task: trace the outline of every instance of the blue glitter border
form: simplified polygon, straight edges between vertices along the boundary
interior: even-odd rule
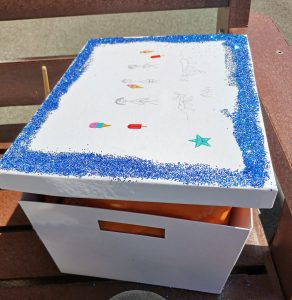
[[[176,181],[185,184],[210,185],[225,187],[237,186],[242,187],[251,186],[260,189],[269,178],[269,164],[264,145],[264,136],[258,121],[259,105],[257,94],[254,85],[254,81],[247,40],[246,36],[236,35],[213,34],[215,35],[186,35],[131,38],[103,38],[90,40],[76,58],[48,97],[3,157],[0,163],[0,170],[12,170],[27,173],[82,177],[83,176],[108,176],[115,180],[135,181],[139,179],[156,179]],[[47,118],[50,113],[58,108],[60,97],[67,92],[70,87],[85,70],[95,47],[102,44],[113,44],[137,42],[143,42],[148,41],[175,43],[182,43],[216,41],[222,41],[227,49],[233,63],[229,80],[229,85],[236,85],[238,89],[237,109],[231,116],[234,128],[234,135],[242,153],[245,167],[242,171],[234,171],[224,168],[213,168],[204,164],[197,164],[193,165],[184,163],[173,164],[169,163],[155,163],[150,160],[146,160],[135,157],[122,157],[89,153],[45,153],[38,151],[30,151],[29,146],[31,141]]]

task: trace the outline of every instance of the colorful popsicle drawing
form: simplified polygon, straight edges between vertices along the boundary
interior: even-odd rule
[[[201,137],[201,136],[197,134],[195,139],[189,140],[190,142],[194,142],[195,144],[195,146],[196,148],[201,146],[202,145],[210,147],[211,145],[207,142],[212,138],[207,138]]]
[[[129,124],[127,127],[130,129],[141,129],[145,127],[147,127],[147,126],[140,124]]]
[[[142,88],[143,88],[143,87],[137,84],[127,84],[128,87],[133,89]]]
[[[153,55],[149,57],[152,59],[161,58],[163,56],[159,55]]]
[[[89,124],[89,127],[92,128],[103,128],[111,126],[112,125],[101,122],[93,122]]]

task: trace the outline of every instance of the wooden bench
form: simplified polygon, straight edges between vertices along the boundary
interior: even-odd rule
[[[264,15],[252,14],[249,21],[250,0],[244,0],[136,0],[112,1],[93,0],[84,2],[79,0],[42,1],[22,0],[2,0],[0,10],[0,20],[9,20],[108,13],[213,7],[218,7],[217,31],[233,33],[243,33],[247,31],[249,37],[256,75],[274,168],[286,198],[274,240],[271,247],[268,246],[257,210],[254,210],[254,228],[246,245],[221,295],[215,295],[156,286],[79,276],[61,274],[37,236],[18,204],[20,193],[0,189],[0,299],[107,299],[126,290],[142,290],[155,292],[167,299],[283,299],[292,297],[292,239],[289,231],[292,227],[292,167],[291,163],[292,149],[288,134],[291,130],[292,108],[287,104],[292,88],[292,50],[286,43],[284,38],[270,18]],[[27,59],[0,63],[0,106],[31,105],[40,104],[43,99],[43,91],[41,75],[41,66],[46,65],[49,72],[51,86],[55,85],[72,60],[72,56],[50,57]],[[4,152],[25,124],[0,125],[0,152]]]

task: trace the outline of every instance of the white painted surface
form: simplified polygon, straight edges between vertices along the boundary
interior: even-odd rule
[[[61,98],[59,108],[51,113],[30,145],[31,150],[57,153],[66,152],[109,154],[117,156],[133,156],[163,163],[201,163],[216,167],[240,170],[244,167],[241,152],[233,134],[233,122],[220,111],[226,109],[233,114],[238,88],[228,85],[229,70],[225,67],[226,49],[221,42],[184,43],[140,42],[134,43],[101,45],[95,48],[84,73],[80,77]],[[188,140],[196,138],[196,134],[210,138],[210,147],[202,146],[197,148]],[[113,126],[100,129],[88,128],[91,122],[104,122]],[[141,130],[128,130],[127,125],[131,123],[142,123],[148,127]],[[133,83],[138,84],[144,88],[131,89],[126,85]],[[126,105],[117,105],[115,100],[123,97]],[[146,54],[139,52],[150,48],[156,52]],[[151,59],[151,55],[161,54],[161,58]],[[157,82],[146,83],[149,79]],[[150,66],[145,68],[140,66]]]

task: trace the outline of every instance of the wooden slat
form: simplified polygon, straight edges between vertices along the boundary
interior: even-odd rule
[[[229,0],[229,11],[230,9],[229,16],[229,22],[228,27],[230,33],[230,29],[235,28],[243,28],[248,26],[250,10],[251,2],[251,0]]]
[[[292,90],[292,47],[288,45],[283,35],[278,29],[270,17],[254,13],[250,20],[250,26],[248,34],[253,59],[256,78],[266,126],[270,150],[274,168],[284,194],[287,199],[292,199],[292,146],[291,142],[292,112],[291,98]],[[288,200],[288,205],[292,210],[292,202]],[[284,54],[278,54],[279,49]]]
[[[283,207],[282,213],[272,245],[272,255],[275,262],[276,266],[285,295],[287,299],[292,299],[292,232],[291,234],[292,226],[292,211],[288,206],[286,200]],[[289,200],[292,201],[292,199]]]
[[[272,249],[273,257],[283,289],[288,299],[292,296],[292,253],[292,237],[291,233],[292,223],[292,156],[291,137],[292,115],[291,97],[292,89],[292,48],[287,43],[283,35],[269,17],[257,14],[255,14],[250,18],[249,37],[254,64],[256,78],[263,110],[263,114],[270,148],[273,165],[282,189],[284,193],[286,200],[273,243]]]
[[[0,288],[0,298],[8,300],[11,299],[65,299],[75,300],[80,299],[89,299],[108,300],[112,297],[122,292],[134,290],[142,290],[151,292],[159,295],[168,300],[189,300],[193,299],[204,300],[225,300],[229,299],[244,300],[279,300],[283,299],[281,295],[276,293],[271,286],[270,278],[265,274],[261,275],[233,275],[229,278],[221,295],[217,295],[192,291],[142,284],[109,280],[102,281],[96,280],[92,280],[86,283],[64,284],[55,284],[7,288]],[[137,297],[130,297],[128,292],[128,297],[122,298],[131,300],[138,299]]]
[[[8,148],[10,147],[11,143],[9,142],[6,143],[0,142],[0,155],[5,153]],[[1,142],[1,138],[0,140]]]
[[[276,116],[272,113],[269,113],[267,108],[264,104],[262,109],[265,126],[270,149],[271,151],[271,155],[273,166],[282,189],[287,198],[292,199],[292,166],[287,155],[288,153],[282,147],[286,145],[281,142],[282,135],[280,136],[275,124],[274,124]],[[288,204],[292,210],[292,201],[288,199]],[[266,99],[263,96],[260,97],[264,100]],[[289,107],[286,109],[289,110]],[[292,71],[291,74],[292,77]]]
[[[9,143],[13,142],[23,128],[26,124],[6,124],[4,125],[0,125],[0,143]]]
[[[0,227],[4,226],[27,225],[30,224],[27,218],[22,210],[18,204],[18,202],[21,196],[21,193],[19,192],[4,190],[0,190]]]
[[[217,23],[217,32],[221,31],[227,33],[242,33],[240,34],[246,33],[247,28],[249,19],[251,0],[229,0],[229,7],[218,8]]]
[[[79,0],[61,0],[57,1],[45,0],[2,0],[0,8],[0,20],[30,19],[37,18],[43,18],[67,16],[87,15],[98,14],[120,13],[167,10],[186,9],[219,7],[228,6],[228,0],[146,0],[89,0],[85,1]]]
[[[33,231],[25,231],[19,232],[0,233],[0,284],[2,279],[30,278],[44,276],[58,276],[60,273],[47,251],[37,236]]]
[[[64,57],[56,57],[36,58],[7,62],[0,62],[0,88],[1,92],[0,99],[0,106],[34,105],[42,103],[44,99],[44,94],[41,68],[43,64],[47,66],[51,88],[53,88],[73,60],[74,56],[66,56]]]

